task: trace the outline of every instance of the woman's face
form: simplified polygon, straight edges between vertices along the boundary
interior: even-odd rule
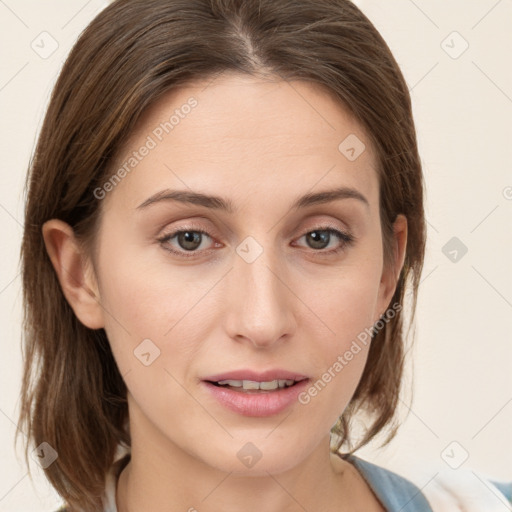
[[[169,93],[147,112],[117,160],[110,183],[95,192],[101,201],[102,215],[95,257],[95,271],[104,325],[117,363],[128,388],[132,439],[162,458],[169,447],[225,471],[278,472],[295,466],[317,447],[350,401],[365,366],[369,345],[360,341],[389,305],[394,289],[393,270],[384,270],[375,154],[362,127],[326,91],[305,82],[270,82],[230,74]],[[288,389],[272,390],[280,380],[297,382]],[[229,388],[212,382],[232,381]],[[330,199],[317,194],[337,192]]]

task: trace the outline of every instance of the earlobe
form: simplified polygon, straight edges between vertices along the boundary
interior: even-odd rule
[[[395,292],[399,277],[405,260],[407,243],[407,219],[403,214],[398,214],[393,226],[394,233],[393,244],[393,260],[388,268],[384,268],[380,285],[380,291],[379,312],[381,309],[383,315]]]
[[[78,318],[87,328],[96,329],[104,327],[103,318],[96,278],[89,260],[83,253],[71,227],[66,223],[57,219],[51,219],[42,226],[42,233],[47,252],[58,278],[63,294]]]

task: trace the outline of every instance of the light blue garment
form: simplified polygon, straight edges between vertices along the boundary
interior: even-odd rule
[[[432,512],[432,509],[424,495],[416,485],[398,474],[352,455],[353,456],[343,456],[344,460],[351,463],[356,467],[388,512]],[[489,482],[497,488],[512,505],[512,482],[497,482],[489,479]]]
[[[353,455],[342,457],[348,462],[354,465],[361,474],[388,512],[433,512],[431,507],[419,488],[411,482],[395,473],[389,470],[359,458]]]
[[[501,493],[506,497],[508,501],[512,504],[512,482],[501,482],[491,481],[492,484],[496,486]]]

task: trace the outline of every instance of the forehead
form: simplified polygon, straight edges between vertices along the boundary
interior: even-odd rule
[[[282,192],[312,188],[320,179],[323,185],[335,185],[357,186],[370,196],[375,193],[376,177],[376,162],[372,145],[363,127],[343,104],[327,89],[317,84],[301,81],[270,80],[235,74],[225,74],[212,79],[197,81],[169,92],[149,108],[139,121],[115,162],[114,171],[122,165],[129,171],[112,195],[118,195],[122,191],[134,197],[132,203],[165,187],[203,189],[206,182],[218,191],[226,188],[228,184],[235,188],[252,185],[253,193],[275,193],[277,186]]]

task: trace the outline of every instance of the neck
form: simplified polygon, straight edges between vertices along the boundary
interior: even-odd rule
[[[351,465],[329,451],[329,436],[325,437],[314,450],[297,465],[286,471],[275,474],[265,471],[255,476],[252,472],[239,473],[223,471],[206,463],[192,454],[188,453],[157,431],[148,432],[134,427],[130,415],[131,459],[120,475],[117,487],[116,496],[118,512],[133,512],[143,510],[158,512],[173,510],[205,512],[215,511],[232,512],[243,510],[247,512],[301,512],[308,510],[336,511],[353,510],[353,473],[346,468]]]

